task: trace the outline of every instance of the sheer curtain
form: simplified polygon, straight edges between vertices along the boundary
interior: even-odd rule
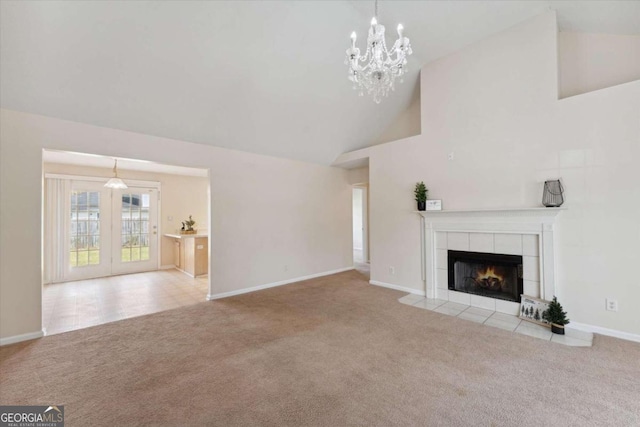
[[[43,266],[44,273],[43,278],[44,283],[54,283],[64,280],[67,269],[67,256],[69,244],[68,238],[69,234],[70,212],[70,192],[71,184],[70,180],[54,178],[46,178],[45,183],[46,188],[44,206],[44,232],[43,239],[44,243]]]

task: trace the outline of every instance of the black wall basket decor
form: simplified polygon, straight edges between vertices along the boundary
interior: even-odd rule
[[[564,189],[560,181],[561,180],[551,180],[549,181],[545,181],[544,185],[544,189],[542,202],[545,207],[560,207],[564,203],[563,192],[564,194]]]

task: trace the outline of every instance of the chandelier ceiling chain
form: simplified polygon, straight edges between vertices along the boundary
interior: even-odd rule
[[[351,35],[352,46],[346,51],[345,64],[349,65],[349,78],[354,84],[354,89],[358,89],[361,97],[365,91],[372,96],[375,103],[380,103],[383,97],[388,96],[389,92],[394,90],[395,79],[402,77],[406,72],[407,56],[411,55],[412,51],[409,39],[403,35],[403,27],[400,23],[397,28],[398,38],[391,49],[387,49],[385,37],[385,27],[377,22],[378,12],[377,0],[375,0],[374,11],[375,15],[371,21],[371,26],[368,32],[366,51],[364,55],[360,55],[360,49],[356,47],[356,35],[355,30]]]

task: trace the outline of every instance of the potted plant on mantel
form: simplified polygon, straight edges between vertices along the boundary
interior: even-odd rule
[[[565,334],[565,330],[564,326],[569,323],[569,319],[566,317],[567,313],[563,309],[560,303],[558,302],[556,297],[554,296],[552,301],[548,304],[548,309],[543,312],[542,317],[550,323],[552,332],[558,334],[563,335]]]
[[[426,207],[427,193],[428,191],[423,181],[417,183],[414,190],[415,198],[418,207],[418,211],[425,211]]]

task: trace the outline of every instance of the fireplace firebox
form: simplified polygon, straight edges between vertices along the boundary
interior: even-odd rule
[[[522,256],[448,250],[448,288],[451,290],[519,303],[523,288],[523,275]]]

